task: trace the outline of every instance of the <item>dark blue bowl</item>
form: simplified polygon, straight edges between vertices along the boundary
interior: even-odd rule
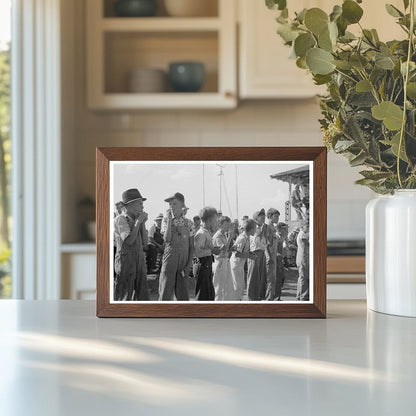
[[[204,82],[205,78],[205,68],[203,63],[197,62],[174,62],[169,65],[169,79],[174,90],[178,92],[198,92],[201,88]]]
[[[157,0],[118,0],[114,6],[115,14],[120,17],[146,17],[155,16],[157,12]]]

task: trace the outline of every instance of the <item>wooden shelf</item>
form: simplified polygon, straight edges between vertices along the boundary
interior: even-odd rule
[[[105,18],[101,20],[101,30],[108,32],[114,31],[119,32],[127,31],[142,32],[158,32],[181,31],[192,31],[196,32],[203,31],[216,31],[220,29],[221,25],[221,20],[215,17],[197,18],[180,18],[166,17],[144,18],[119,18]]]
[[[95,254],[96,252],[96,246],[95,242],[91,242],[87,241],[86,242],[68,243],[62,243],[60,249],[61,253],[72,254]]]
[[[331,274],[365,274],[365,256],[328,256],[327,261],[327,272]]]
[[[214,109],[221,108],[235,108],[235,97],[226,95],[222,96],[217,93],[168,93],[146,94],[121,93],[119,94],[104,94],[93,101],[89,103],[92,107],[103,110],[108,109],[159,109],[163,108],[182,109],[197,109],[210,108]]]

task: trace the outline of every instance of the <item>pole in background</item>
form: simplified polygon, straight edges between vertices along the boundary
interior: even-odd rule
[[[223,170],[225,167],[225,165],[223,165],[217,164],[217,165],[220,169],[220,173],[218,174],[220,183],[220,187],[219,194],[220,200],[219,209],[222,213],[222,183],[223,177],[224,175]]]
[[[203,163],[202,168],[202,181],[203,197],[203,207],[205,207],[205,166]]]
[[[239,219],[239,207],[238,190],[238,165],[235,165],[235,180],[236,198],[236,219]]]

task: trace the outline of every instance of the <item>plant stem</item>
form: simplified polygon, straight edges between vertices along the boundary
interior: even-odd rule
[[[414,0],[410,0],[410,27],[409,34],[408,51],[406,65],[406,70],[404,78],[404,96],[403,113],[402,124],[400,132],[400,137],[398,149],[397,160],[397,172],[399,184],[400,188],[404,188],[403,187],[400,170],[400,160],[401,152],[403,144],[406,125],[407,117],[406,118],[407,104],[407,86],[409,78],[409,71],[412,53],[413,46],[414,28]]]

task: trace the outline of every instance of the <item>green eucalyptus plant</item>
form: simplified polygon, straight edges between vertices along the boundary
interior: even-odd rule
[[[341,5],[335,5],[330,15],[319,8],[304,9],[290,18],[286,0],[266,0],[267,7],[278,11],[278,33],[287,45],[292,47],[292,56],[296,58],[297,66],[310,72],[316,85],[326,85],[327,95],[319,97],[323,117],[320,121],[325,145],[336,152],[347,157],[351,166],[365,166],[358,184],[365,185],[380,194],[392,193],[397,189],[416,189],[416,58],[414,44],[415,27],[414,16],[414,0],[403,0],[402,11],[388,3],[385,8],[403,30],[405,39],[381,42],[375,29],[365,29],[359,24],[364,12],[361,6],[362,0],[344,0]],[[352,25],[357,25],[360,35],[356,36],[347,29]]]

